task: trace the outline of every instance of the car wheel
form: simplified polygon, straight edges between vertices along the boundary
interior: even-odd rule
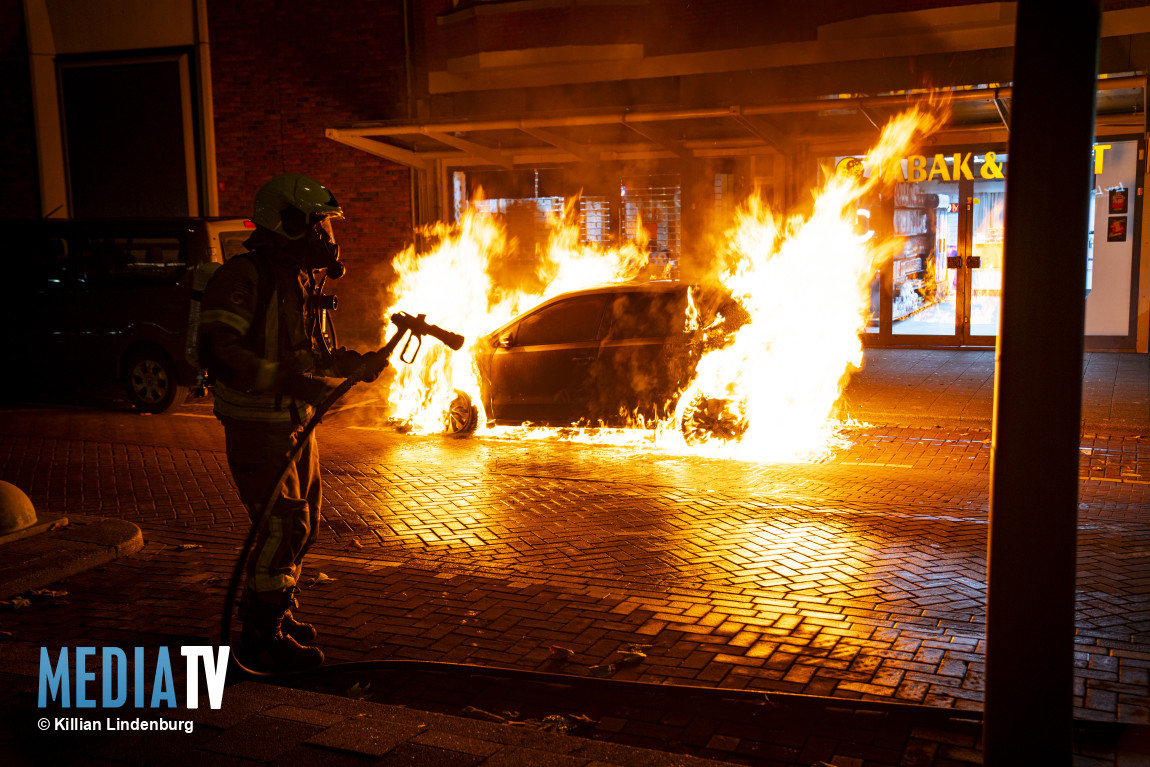
[[[684,412],[681,422],[681,429],[687,443],[692,445],[715,439],[726,441],[741,439],[747,430],[749,423],[732,401],[720,398],[709,398],[700,393],[692,401]]]
[[[129,355],[123,369],[122,380],[127,397],[134,407],[144,413],[163,413],[183,403],[188,393],[188,387],[179,385],[175,365],[167,354],[158,350],[141,350]]]
[[[475,433],[478,425],[478,411],[471,398],[466,392],[456,390],[453,399],[445,416],[445,434],[459,436]]]

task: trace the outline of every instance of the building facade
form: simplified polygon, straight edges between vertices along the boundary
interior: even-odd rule
[[[953,99],[951,121],[904,162],[906,178],[868,213],[878,235],[900,238],[904,249],[875,277],[867,342],[882,345],[985,346],[994,344],[1001,249],[1001,203],[1009,176],[1009,130],[1015,3],[910,0],[776,4],[739,0],[349,0],[321,8],[296,0],[255,0],[241,5],[214,0],[4,0],[3,55],[10,68],[4,96],[19,107],[0,132],[12,181],[5,216],[133,214],[246,215],[258,184],[277,172],[303,171],[328,183],[349,213],[339,232],[352,275],[340,288],[339,326],[347,343],[372,346],[380,336],[378,311],[391,257],[408,244],[419,225],[453,218],[482,192],[528,243],[533,217],[516,215],[580,195],[581,236],[606,243],[647,235],[652,258],[677,266],[684,279],[709,268],[708,232],[753,189],[782,212],[802,212],[821,175],[839,159],[864,154],[889,116],[938,88]],[[1087,233],[1087,348],[1146,351],[1150,335],[1150,270],[1144,262],[1142,193],[1146,166],[1145,92],[1150,44],[1150,3],[1115,2],[1104,13],[1097,111],[1093,229]],[[1073,158],[1051,158],[1052,178]]]

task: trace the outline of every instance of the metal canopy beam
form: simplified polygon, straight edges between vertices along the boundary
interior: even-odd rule
[[[994,104],[1005,128],[1009,132],[1010,129],[1008,109],[1003,98],[994,98]]]
[[[633,122],[625,121],[624,123],[634,132],[671,152],[682,159],[691,159],[695,156],[692,151],[688,149],[679,141],[663,135],[660,131],[653,129],[645,124],[640,125]]]
[[[506,169],[512,169],[515,164],[500,151],[479,144],[454,135],[426,130],[425,135],[459,150]]]
[[[867,107],[860,107],[858,111],[875,129],[877,131],[881,132],[881,126],[872,113]]]
[[[763,141],[781,154],[785,154],[789,151],[790,141],[786,135],[772,126],[767,125],[761,118],[749,117],[743,114],[741,107],[731,107],[731,118],[753,136]]]
[[[367,138],[354,134],[349,135],[338,129],[329,128],[324,132],[327,137],[341,143],[397,163],[423,170],[430,170],[430,163],[416,153],[387,143]]]
[[[524,126],[520,129],[525,133],[539,140],[568,152],[584,162],[597,162],[600,158],[600,154],[587,145],[576,142],[556,134],[546,129],[537,127]]]

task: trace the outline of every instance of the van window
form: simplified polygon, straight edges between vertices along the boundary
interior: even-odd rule
[[[64,237],[49,236],[29,239],[27,251],[31,257],[29,275],[34,281],[57,283],[66,282],[75,278],[76,274],[69,261],[68,241]]]
[[[242,230],[238,231],[230,231],[220,232],[218,238],[222,255],[222,259],[225,263],[234,256],[246,253],[248,250],[244,244],[252,235],[252,232],[248,230]]]
[[[181,239],[174,236],[139,236],[135,237],[93,237],[85,242],[83,255],[85,271],[89,279],[118,281],[125,280],[133,281],[150,278],[167,282],[178,280],[187,270],[186,249]]]
[[[543,309],[523,319],[520,323],[516,342],[518,346],[572,343],[592,341],[597,338],[604,299],[600,296],[584,296],[563,301]]]

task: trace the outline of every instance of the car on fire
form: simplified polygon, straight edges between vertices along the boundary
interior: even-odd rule
[[[688,329],[688,284],[675,281],[650,281],[584,289],[557,295],[479,339],[474,352],[484,412],[490,424],[587,425],[634,425],[670,417],[704,350],[724,344],[745,316],[731,298],[715,290],[692,288],[689,297],[698,314],[697,330]],[[466,433],[475,430],[475,408],[466,395],[458,392],[447,419],[449,433]],[[696,417],[697,407],[687,417]]]

